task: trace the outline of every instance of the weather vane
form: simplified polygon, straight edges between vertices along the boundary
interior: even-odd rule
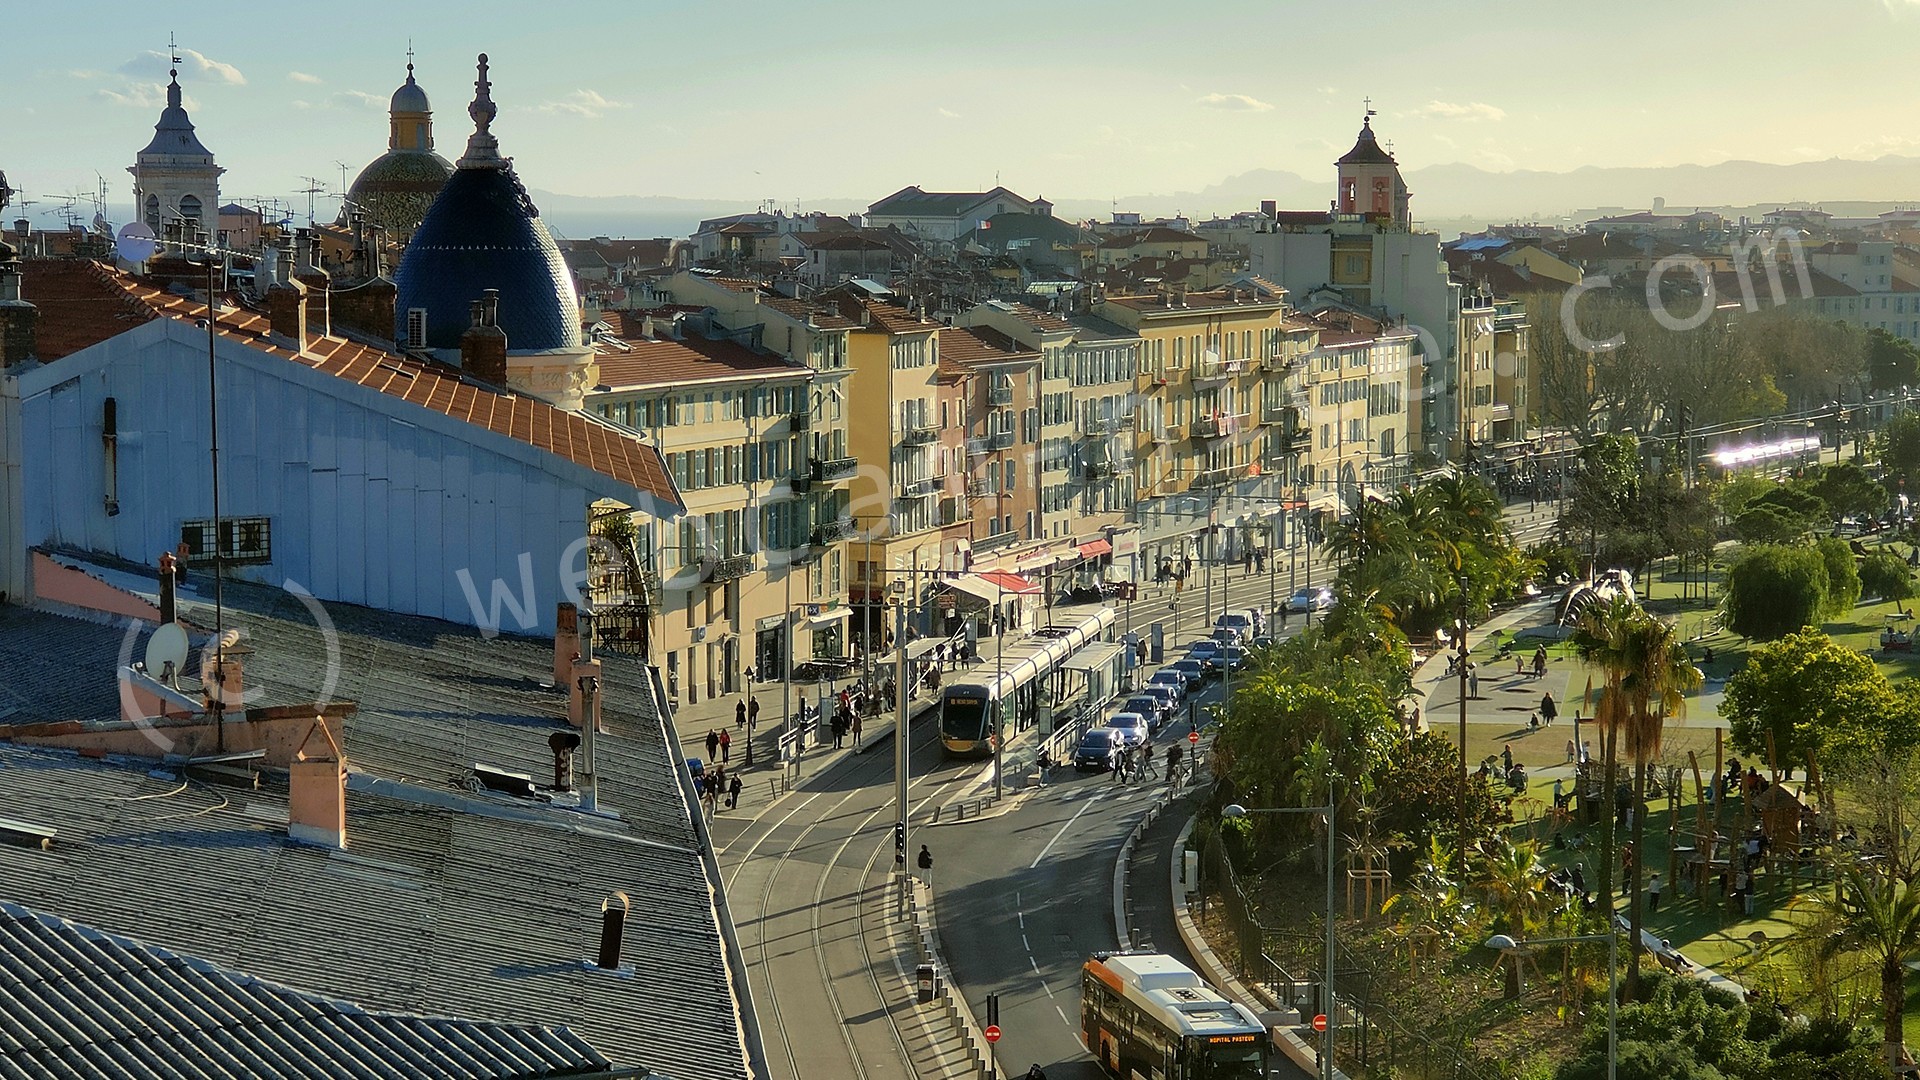
[[[1368,96],[1363,99],[1363,106],[1365,110],[1365,116],[1370,117],[1378,113],[1371,106],[1371,97]]]
[[[181,63],[181,58],[177,46],[174,33],[170,31],[169,38],[169,53],[171,60],[171,64],[176,67]]]

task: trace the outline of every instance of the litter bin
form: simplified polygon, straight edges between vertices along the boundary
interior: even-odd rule
[[[916,970],[917,999],[919,1003],[929,1003],[934,1000],[938,989],[938,979],[936,966],[931,963],[921,963]]]

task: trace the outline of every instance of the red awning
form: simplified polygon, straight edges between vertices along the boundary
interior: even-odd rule
[[[1078,550],[1081,558],[1091,558],[1108,554],[1112,551],[1111,544],[1105,539],[1096,539],[1079,545]]]
[[[1007,595],[1027,595],[1041,592],[1041,586],[1018,574],[996,571],[986,571],[977,576],[995,587],[1000,592]]]

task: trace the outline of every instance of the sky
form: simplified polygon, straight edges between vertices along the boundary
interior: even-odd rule
[[[1609,0],[1600,4],[1544,0],[1357,0],[1335,5],[1278,0],[967,2],[579,2],[540,4],[436,0],[253,5],[229,11],[139,3],[0,0],[0,32],[10,68],[0,122],[0,170],[32,198],[109,186],[111,204],[130,202],[130,166],[163,105],[169,33],[177,39],[186,101],[201,138],[225,168],[223,198],[279,198],[303,210],[309,185],[333,191],[386,148],[386,100],[404,78],[408,46],[434,106],[438,148],[450,160],[465,146],[476,53],[490,53],[497,136],[530,188],[576,195],[652,195],[751,201],[873,200],[909,184],[947,191],[1001,184],[1031,197],[1095,199],[1192,191],[1258,168],[1332,179],[1332,160],[1352,144],[1367,98],[1404,168],[1458,161],[1492,170],[1851,158],[1920,153],[1920,0]]]

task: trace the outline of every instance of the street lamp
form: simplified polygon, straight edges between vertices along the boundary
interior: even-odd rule
[[[1534,939],[1519,941],[1505,934],[1497,934],[1487,940],[1485,946],[1505,955],[1513,955],[1517,964],[1531,946],[1558,945],[1588,943],[1604,940],[1608,947],[1607,1079],[1614,1080],[1617,1054],[1617,946],[1618,930],[1610,925],[1608,933]]]
[[[1250,809],[1239,804],[1230,804],[1222,809],[1222,818],[1237,819],[1256,814],[1325,814],[1327,837],[1326,857],[1325,962],[1322,1001],[1326,1023],[1320,1055],[1320,1073],[1323,1080],[1332,1080],[1334,1073],[1334,1052],[1337,1023],[1333,992],[1335,964],[1335,822],[1336,806],[1330,801],[1328,805],[1318,807]]]

